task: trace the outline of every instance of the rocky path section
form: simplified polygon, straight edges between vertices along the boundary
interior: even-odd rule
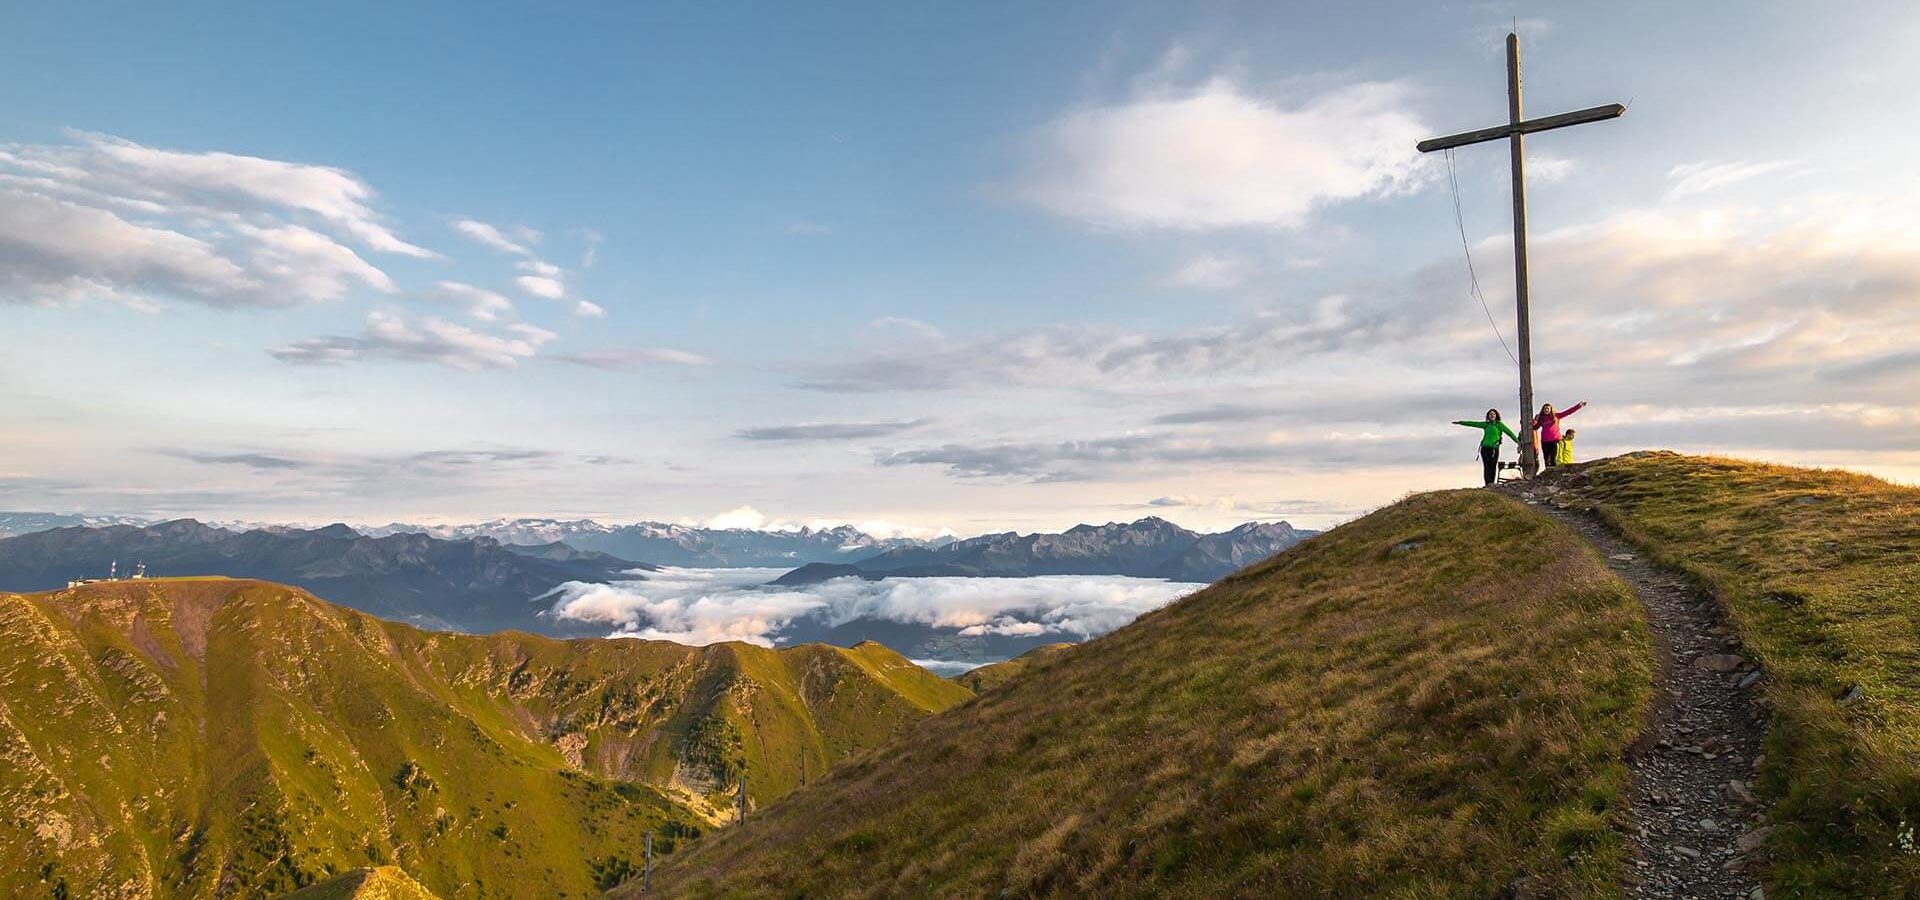
[[[1646,609],[1659,660],[1650,719],[1642,736],[1630,750],[1632,838],[1637,850],[1622,893],[1628,898],[1761,900],[1759,848],[1767,833],[1764,809],[1750,786],[1764,758],[1761,751],[1767,713],[1759,687],[1765,676],[1747,656],[1717,602],[1677,574],[1650,563],[1585,507],[1578,497],[1579,471],[1551,472],[1540,481],[1503,483],[1501,490],[1537,508],[1582,535],[1599,550],[1609,567],[1634,588]]]

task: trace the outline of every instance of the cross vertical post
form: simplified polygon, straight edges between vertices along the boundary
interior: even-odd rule
[[[1512,183],[1513,231],[1520,403],[1522,430],[1520,452],[1521,471],[1531,476],[1538,468],[1534,427],[1534,403],[1532,383],[1530,308],[1526,229],[1526,208],[1524,170],[1524,134],[1517,129],[1523,119],[1522,86],[1517,33],[1509,33],[1506,42],[1510,124],[1515,129],[1510,138],[1510,163]]]
[[[1531,133],[1616,118],[1625,113],[1626,107],[1616,103],[1530,120],[1523,118],[1523,108],[1518,33],[1509,33],[1506,38],[1509,119],[1508,124],[1421,141],[1416,150],[1430,152],[1506,138],[1509,142],[1512,189],[1516,313],[1519,351],[1518,359],[1521,412],[1521,467],[1526,475],[1536,474],[1538,467],[1533,420],[1533,399],[1530,306],[1524,167],[1524,135]]]

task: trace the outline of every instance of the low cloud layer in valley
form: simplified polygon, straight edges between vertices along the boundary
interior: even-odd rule
[[[872,581],[846,577],[796,588],[766,587],[783,569],[690,569],[670,568],[638,580],[607,584],[567,583],[553,593],[551,615],[564,620],[605,624],[612,634],[700,645],[735,640],[771,646],[802,619],[816,619],[831,627],[865,619],[954,630],[962,636],[1052,637],[1057,640],[1080,640],[1110,631],[1203,585],[1117,576],[1047,576],[1023,578],[895,578]]]

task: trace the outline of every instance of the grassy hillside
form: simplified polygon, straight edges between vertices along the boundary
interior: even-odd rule
[[[1319,537],[1050,661],[1036,677],[1020,678],[928,721],[882,752],[865,756],[669,861],[655,879],[666,896],[1362,896],[1366,897],[1615,896],[1624,853],[1618,820],[1625,776],[1621,753],[1637,730],[1649,693],[1651,648],[1637,601],[1579,538],[1508,498],[1477,490],[1420,496]]]
[[[696,813],[751,771],[751,796],[768,800],[832,762],[875,745],[968,692],[878,647],[771,650],[737,644],[703,648],[625,640],[558,641],[517,633],[478,636],[425,632],[338,607],[286,586],[241,579],[160,580],[110,583],[39,595],[0,595],[0,895],[263,896],[304,886],[356,867],[394,863],[446,898],[588,896],[626,874],[647,830],[682,836],[702,827]]]
[[[284,896],[283,900],[439,900],[435,896],[397,867],[385,866],[354,870]]]
[[[1644,454],[1599,462],[1566,476],[1571,495],[1591,503],[1652,556],[1689,573],[1720,597],[1747,647],[1766,667],[1766,692],[1775,709],[1762,784],[1776,801],[1774,896],[1920,896],[1920,658],[1920,491],[1860,475],[1664,454]]]
[[[1014,658],[976,668],[952,677],[952,680],[976,694],[982,693],[1020,677],[1038,665],[1076,646],[1071,643],[1054,643],[1035,648]]]

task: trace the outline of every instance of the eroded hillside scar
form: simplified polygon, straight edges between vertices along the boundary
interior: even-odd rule
[[[1560,470],[1532,483],[1508,483],[1501,490],[1553,518],[1591,542],[1611,571],[1629,584],[1645,608],[1659,663],[1645,731],[1626,753],[1631,774],[1629,839],[1635,854],[1624,875],[1623,895],[1629,898],[1760,898],[1762,869],[1757,850],[1767,834],[1763,808],[1752,786],[1761,763],[1767,711],[1759,686],[1766,676],[1746,652],[1718,602],[1680,575],[1655,564],[1606,526],[1579,495],[1587,477],[1580,469]]]

